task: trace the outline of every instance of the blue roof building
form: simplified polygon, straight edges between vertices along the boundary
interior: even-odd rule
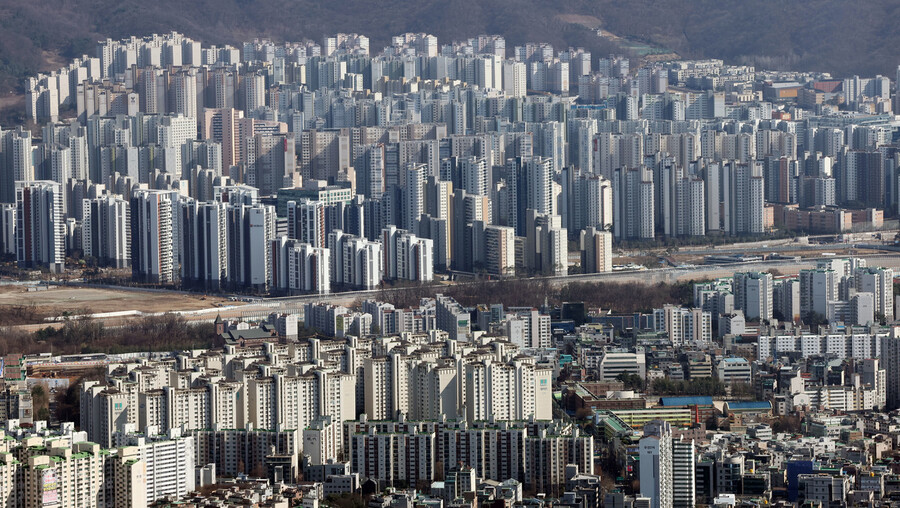
[[[724,407],[724,412],[727,414],[731,413],[740,414],[747,414],[770,413],[772,410],[772,404],[768,401],[726,401]]]
[[[661,397],[660,402],[662,406],[689,406],[691,405],[706,406],[713,404],[713,398],[710,396],[670,396],[666,397]]]

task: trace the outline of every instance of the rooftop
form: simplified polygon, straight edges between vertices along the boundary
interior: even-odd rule
[[[659,400],[662,406],[675,406],[698,405],[713,405],[713,398],[710,396],[670,396],[668,397],[663,397]]]

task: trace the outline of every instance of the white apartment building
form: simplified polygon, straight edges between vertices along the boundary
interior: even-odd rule
[[[691,343],[700,343],[712,341],[712,318],[711,313],[699,308],[682,308],[672,305],[667,305],[662,309],[654,309],[654,323],[657,332],[666,332],[674,347],[679,347]]]
[[[745,358],[735,357],[727,357],[721,359],[716,366],[716,371],[718,379],[726,384],[741,383],[751,384],[752,380],[752,371],[751,366]]]
[[[133,195],[131,205],[131,225],[132,245],[131,252],[133,277],[152,283],[169,283],[174,281],[177,257],[175,238],[177,220],[173,210],[177,200],[177,195],[170,191],[138,190]]]
[[[832,270],[818,269],[800,270],[800,308],[802,316],[813,311],[824,316],[827,311],[827,303],[838,299],[838,287],[841,277],[839,274]]]
[[[764,322],[772,319],[773,309],[773,278],[770,273],[762,272],[740,272],[734,274],[733,285],[733,292],[735,299],[735,309],[742,310],[746,319],[750,321],[758,320]]]
[[[114,438],[117,447],[135,447],[138,451],[137,456],[146,464],[146,495],[148,500],[156,500],[167,496],[182,497],[193,491],[195,487],[195,455],[194,438],[190,436],[181,436],[180,429],[171,429],[168,434],[158,434],[157,429],[149,428],[147,434],[140,434],[133,432],[133,425],[132,428],[122,432],[117,432]]]
[[[504,226],[491,225],[486,227],[484,231],[485,237],[486,259],[485,266],[488,273],[501,277],[515,275],[515,232],[513,228]]]
[[[599,379],[603,381],[612,381],[622,374],[630,374],[637,375],[643,378],[646,376],[646,362],[644,353],[606,352],[599,362],[598,375]]]
[[[130,203],[122,198],[113,196],[109,196],[93,199],[86,199],[82,201],[82,249],[85,257],[93,257],[97,259],[99,264],[111,266],[117,268],[127,268],[131,266],[131,248],[132,244],[131,233]]]
[[[892,269],[888,268],[857,268],[854,273],[854,278],[857,292],[866,292],[874,294],[874,301],[875,313],[884,316],[887,322],[893,321],[894,315],[894,296],[893,285],[894,273]]]
[[[674,502],[673,493],[673,439],[670,425],[666,421],[654,420],[644,427],[644,436],[639,443],[641,496],[650,499],[650,508],[664,508],[673,506]]]
[[[16,249],[18,266],[25,268],[49,267],[51,273],[61,273],[65,267],[65,227],[62,188],[58,183],[51,181],[17,181],[15,190],[16,198]]]

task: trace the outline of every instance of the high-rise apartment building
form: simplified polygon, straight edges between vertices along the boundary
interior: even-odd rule
[[[654,239],[654,194],[653,171],[648,168],[621,168],[614,171],[613,189],[613,231],[617,239]]]
[[[672,438],[672,507],[677,508],[690,508],[696,505],[696,497],[695,486],[696,452],[693,439]]]
[[[0,207],[0,254],[16,255],[17,244],[16,243],[16,217],[17,209],[15,204],[2,204]]]
[[[299,203],[292,201],[287,202],[287,237],[316,247],[326,247],[326,222],[325,218],[326,206],[325,202],[302,199]]]
[[[82,204],[82,247],[83,255],[87,258],[95,258],[100,266],[110,266],[116,268],[127,268],[131,266],[131,250],[132,244],[131,231],[130,202],[118,196],[105,196],[93,199],[83,199]]]
[[[760,272],[740,272],[734,274],[733,284],[734,304],[736,309],[742,310],[747,320],[759,320],[763,322],[771,320],[773,311],[773,278],[770,273]]]
[[[282,237],[271,241],[272,271],[272,279],[275,288],[292,293],[311,292],[322,294],[329,293],[331,289],[331,262],[333,258],[329,249],[316,247],[309,244]]]
[[[826,316],[828,302],[838,300],[838,288],[841,279],[834,270],[818,269],[800,270],[799,278],[800,282],[800,314],[805,318],[808,313],[814,312],[822,316]]]
[[[178,201],[177,194],[171,191],[139,190],[133,194],[130,208],[132,245],[131,252],[133,278],[137,280],[162,284],[174,282],[177,272],[178,257],[176,236],[178,232],[177,226],[178,222],[176,208]]]
[[[15,230],[17,262],[20,267],[27,268],[48,267],[52,273],[61,273],[65,267],[65,226],[63,206],[63,194],[61,185],[52,181],[16,181],[16,226]]]
[[[485,243],[485,267],[488,273],[501,277],[510,276],[515,274],[515,233],[512,227],[490,225],[484,229]]]
[[[599,273],[612,271],[612,232],[599,230],[593,227],[589,227],[581,231],[579,241],[581,253],[581,267],[583,273]]]
[[[674,502],[673,491],[674,484],[673,457],[673,440],[671,426],[667,421],[655,420],[644,426],[644,434],[639,443],[641,496],[650,499],[650,508],[664,508],[673,506]]]
[[[228,279],[231,286],[264,291],[273,283],[270,243],[275,237],[275,210],[273,206],[263,205],[247,205],[240,204],[227,206],[228,270]]]
[[[433,240],[426,238],[420,238],[409,232],[390,225],[382,230],[381,243],[384,260],[382,264],[384,268],[384,274],[386,278],[423,282],[434,280],[433,267],[434,245]]]
[[[892,321],[894,317],[894,294],[893,287],[894,271],[889,268],[878,268],[870,267],[868,268],[857,268],[854,273],[854,279],[857,291],[873,293],[875,310],[876,315],[880,314],[888,322]]]
[[[180,214],[182,239],[180,243],[182,251],[181,258],[181,276],[183,283],[199,287],[216,290],[226,288],[228,280],[228,255],[229,249],[227,204],[215,201],[199,202],[192,200],[185,200],[180,203]]]
[[[0,132],[0,173],[0,202],[16,203],[16,182],[35,180],[34,158],[31,132],[20,128],[12,131]]]
[[[514,228],[517,236],[525,236],[526,230],[526,211],[530,209],[540,214],[555,214],[555,204],[553,199],[552,180],[552,165],[549,159],[538,157],[517,157],[513,159],[508,159],[506,165],[506,175],[508,190],[507,225]]]

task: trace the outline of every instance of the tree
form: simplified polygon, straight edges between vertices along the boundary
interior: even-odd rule
[[[731,386],[731,393],[733,397],[742,398],[750,398],[755,396],[755,390],[750,384],[742,382],[734,382]]]
[[[71,382],[66,390],[58,390],[55,395],[56,408],[55,406],[56,419],[61,422],[72,422],[79,426],[80,422],[80,397],[81,387],[85,381],[98,381],[103,380],[105,376],[105,372],[103,368],[97,368],[92,372],[84,375],[72,384]]]
[[[638,375],[629,373],[621,373],[615,378],[622,382],[626,390],[630,390],[643,391],[645,388],[645,383],[643,378]]]
[[[716,378],[696,378],[689,381],[675,381],[667,379],[657,379],[652,382],[651,386],[651,390],[654,394],[661,395],[709,396],[722,396],[726,394],[726,385]]]
[[[365,502],[361,495],[350,493],[343,493],[341,494],[329,494],[326,498],[328,505],[338,508],[365,508]]]
[[[267,478],[268,476],[265,466],[262,462],[257,462],[252,472],[251,476],[255,478]],[[294,479],[285,478],[285,482],[286,481],[292,482]]]
[[[799,415],[786,415],[775,418],[771,423],[772,431],[775,433],[794,433],[792,434],[800,433],[801,429],[802,420]]]
[[[586,407],[583,407],[578,409],[575,413],[575,420],[585,420],[589,418],[593,413],[591,409]]]
[[[50,419],[49,404],[49,395],[45,386],[39,383],[34,385],[31,392],[32,396],[32,401],[34,414],[37,420],[42,420],[46,421]]]
[[[827,324],[828,322],[825,316],[821,314],[814,311],[808,311],[803,317],[803,322],[810,326],[819,326]]]
[[[73,422],[77,424],[80,422],[80,412],[79,397],[78,393],[74,388],[78,385],[73,383],[65,390],[57,391],[55,396],[56,408],[56,419],[61,422]]]

